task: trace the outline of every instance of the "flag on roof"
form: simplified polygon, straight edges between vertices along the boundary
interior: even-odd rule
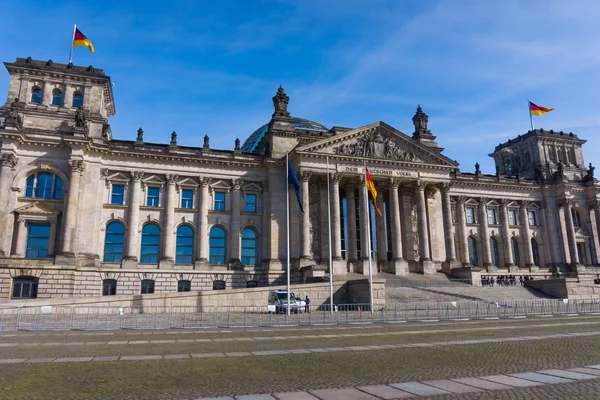
[[[93,45],[86,36],[82,34],[78,28],[76,28],[73,40],[73,47],[85,46],[89,47],[91,53],[94,53],[94,47]]]
[[[554,110],[554,108],[548,108],[539,106],[530,101],[529,100],[529,105],[530,115],[542,115]]]

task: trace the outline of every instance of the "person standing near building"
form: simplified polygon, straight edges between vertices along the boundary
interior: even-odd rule
[[[308,296],[306,294],[305,303],[305,313],[310,313],[310,300]]]

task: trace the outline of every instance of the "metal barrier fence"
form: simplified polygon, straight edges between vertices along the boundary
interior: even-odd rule
[[[277,326],[305,326],[440,321],[448,321],[542,317],[580,315],[600,315],[600,300],[557,300],[544,299],[536,300],[486,302],[481,301],[433,302],[418,302],[394,303],[376,308],[371,312],[369,304],[345,304],[335,305],[333,310],[327,305],[310,306],[308,313],[304,309],[290,315],[269,313],[266,306],[172,307],[122,307],[68,306],[0,307],[0,331],[87,330],[100,330],[187,329]]]

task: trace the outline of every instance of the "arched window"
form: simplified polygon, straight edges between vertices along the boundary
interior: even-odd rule
[[[33,299],[37,298],[38,284],[38,278],[27,276],[15,278],[13,282],[13,286],[12,299]]]
[[[498,247],[498,243],[496,239],[492,237],[490,237],[490,249],[492,258],[492,262],[496,267],[500,267],[499,251]]]
[[[28,177],[26,181],[25,197],[43,198],[50,199],[62,199],[63,193],[63,183],[61,178],[52,173],[46,172],[36,172]]]
[[[150,294],[154,293],[155,284],[155,280],[145,279],[147,280],[142,280],[141,285],[141,294]]]
[[[540,266],[539,250],[538,245],[536,240],[532,238],[531,240],[531,244],[532,252],[534,263],[536,266]]]
[[[192,264],[193,246],[194,240],[194,236],[193,231],[191,227],[187,225],[182,225],[177,229],[176,240],[176,257],[175,264]]]
[[[518,267],[520,267],[520,259],[519,246],[517,241],[515,238],[511,238],[511,244],[514,262],[514,264]]]
[[[241,260],[242,264],[251,266],[256,265],[257,249],[257,235],[255,231],[250,228],[245,228],[242,233],[242,239]]]
[[[114,279],[104,279],[103,282],[102,296],[111,296],[116,295],[116,291],[117,281]]]
[[[113,221],[107,225],[106,230],[105,238],[104,255],[104,262],[121,262],[123,258],[124,236],[124,232],[125,232],[123,224],[117,221]]]
[[[57,106],[62,106],[63,104],[63,92],[59,89],[54,89],[52,99],[52,105]]]
[[[142,230],[141,248],[140,255],[140,263],[158,263],[159,261],[160,230],[160,228],[156,224],[150,223],[144,226]]]
[[[73,96],[72,107],[77,108],[82,107],[83,105],[83,96],[81,93],[77,92],[75,92]]]
[[[177,286],[177,292],[190,292],[191,290],[191,281],[189,280],[179,280]]]
[[[226,232],[222,227],[216,226],[211,229],[210,234],[210,255],[209,264],[225,264],[226,244]]]
[[[469,259],[469,263],[474,266],[478,266],[477,244],[476,240],[473,236],[469,236],[468,239],[468,247]]]
[[[579,212],[574,209],[571,210],[572,214],[573,223],[574,227],[580,227],[582,226],[581,222],[581,218]]]
[[[32,103],[41,104],[42,102],[42,92],[40,88],[38,87],[34,87],[32,90],[31,101]]]

